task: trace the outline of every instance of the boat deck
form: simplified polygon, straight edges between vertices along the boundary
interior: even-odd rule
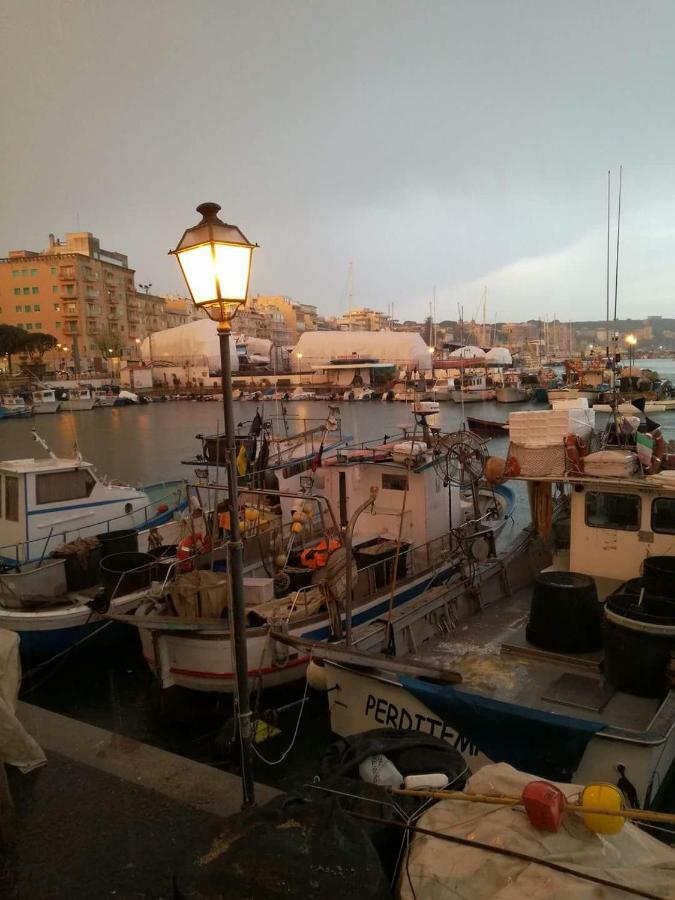
[[[572,655],[552,653],[536,648],[525,639],[525,630],[529,613],[531,592],[529,588],[518,592],[512,597],[487,607],[479,614],[459,623],[454,632],[425,645],[421,658],[445,668],[449,666],[461,672],[463,680],[455,689],[564,716],[603,722],[612,735],[635,738],[638,733],[643,741],[658,742],[665,738],[675,722],[675,703],[672,690],[663,701],[639,697],[617,691],[603,679],[601,670],[602,652]]]

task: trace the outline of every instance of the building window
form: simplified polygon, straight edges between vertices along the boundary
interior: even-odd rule
[[[41,322],[37,322],[36,324],[35,322],[35,329],[39,331],[43,330],[42,329],[42,324]]]
[[[57,330],[61,328],[61,323],[60,321],[56,321],[55,324],[55,329],[57,329]]]
[[[390,490],[405,491],[407,488],[407,476],[403,475],[382,473],[382,488]]]
[[[31,290],[32,290],[32,294],[37,295],[35,294],[39,294],[39,287],[34,286]]]
[[[19,288],[14,288],[14,295],[21,295],[21,289]]]
[[[586,492],[586,525],[614,530],[638,531],[640,524],[640,497],[636,495],[604,492]]]
[[[25,287],[22,289],[23,295],[29,295],[30,293],[30,289],[29,287]]]
[[[24,308],[24,312],[29,313],[32,311],[31,306],[29,305],[25,305]]]
[[[33,311],[40,311],[40,304],[34,304],[33,307]]]
[[[20,271],[18,270],[12,270],[12,277],[15,278],[19,277],[20,273]]]
[[[30,270],[30,275],[33,277],[37,276],[38,272],[37,268],[34,268]]]
[[[74,285],[70,284],[66,286],[66,290],[67,294],[72,295],[74,292]]]
[[[76,469],[69,471],[36,475],[36,500],[38,504],[52,503],[85,498],[89,497],[97,481],[88,469]]]
[[[52,266],[50,269],[50,271],[51,275],[55,275],[57,274],[57,270],[56,267]]]
[[[53,306],[55,312],[60,312],[61,308],[60,304],[58,303],[54,303]]]
[[[25,329],[29,331],[33,331],[33,327],[32,323],[28,323],[25,325]]]
[[[53,285],[52,288],[52,293],[58,293],[58,285]]]
[[[5,475],[5,518],[9,521],[19,522],[19,479],[13,476]]]
[[[16,313],[20,313],[22,310],[22,306],[20,305],[16,305],[15,307],[15,311]]]
[[[28,277],[29,271],[28,269],[23,269],[22,268],[21,273],[23,277]]]

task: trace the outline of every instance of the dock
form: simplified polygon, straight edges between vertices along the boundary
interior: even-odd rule
[[[56,900],[75,897],[172,898],[174,871],[187,860],[201,854],[220,830],[224,818],[240,810],[241,788],[238,776],[26,703],[19,703],[18,718],[43,747],[49,764],[26,775],[10,770],[10,786],[16,810],[16,839],[3,855],[0,849],[0,896],[13,900]],[[258,783],[255,796],[261,805],[279,792]]]

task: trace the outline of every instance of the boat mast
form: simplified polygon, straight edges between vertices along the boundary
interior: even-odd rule
[[[349,324],[348,329],[351,333],[352,327],[352,317],[353,285],[353,262],[350,260],[348,267],[347,295],[348,305],[348,316]]]

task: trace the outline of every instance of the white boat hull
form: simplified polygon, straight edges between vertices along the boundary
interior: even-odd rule
[[[327,661],[325,665],[332,731],[344,736],[384,727],[411,729],[443,738],[463,754],[471,770],[475,771],[488,763],[502,760],[490,760],[467,737],[445,722],[398,682],[395,676],[359,672]],[[573,778],[575,782],[585,784],[593,782],[617,783],[617,763],[624,765],[643,805],[652,803],[659,788],[663,783],[675,757],[675,728],[664,740],[654,744],[637,735],[635,740],[620,739],[599,732],[590,739]]]
[[[35,415],[48,414],[52,414],[58,412],[61,406],[61,401],[48,401],[35,404],[33,405],[32,410]]]
[[[179,633],[181,619],[177,618],[167,625],[166,620],[153,622],[153,616],[143,616],[140,612],[128,621],[139,629],[143,655],[150,667],[156,674],[162,687],[179,686],[204,691],[230,693],[234,690],[234,669],[230,634],[227,628]],[[263,687],[274,687],[300,679],[304,676],[309,657],[270,640],[266,628],[249,629],[247,640],[247,651],[250,680],[262,679]],[[329,620],[327,614],[323,613],[310,619],[291,624],[288,629],[289,635],[314,640],[326,640],[329,635]],[[427,572],[397,588],[397,597],[406,595],[401,604],[416,600],[432,579],[442,580],[445,569],[439,569],[435,574]],[[373,621],[385,612],[389,603],[389,593],[385,592],[356,607],[354,611],[355,620],[372,617]]]
[[[70,399],[61,401],[61,409],[64,411],[85,411],[93,409],[99,403],[93,398],[89,399]]]

